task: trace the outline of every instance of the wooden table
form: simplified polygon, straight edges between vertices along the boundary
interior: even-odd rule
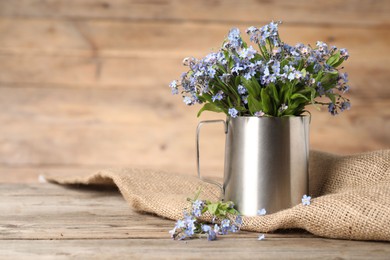
[[[0,184],[0,259],[65,259],[69,258],[90,259],[104,258],[108,259],[123,258],[130,259],[145,258],[194,259],[198,258],[213,259],[217,258],[226,259],[256,259],[260,258],[299,259],[309,258],[340,259],[348,258],[357,259],[390,259],[390,244],[383,242],[369,242],[338,240],[319,238],[306,233],[267,234],[264,241],[257,241],[258,234],[246,232],[221,237],[216,241],[209,242],[205,239],[196,239],[185,241],[171,241],[168,232],[173,226],[175,222],[150,215],[140,214],[132,210],[116,190],[75,187],[64,187],[51,184]]]

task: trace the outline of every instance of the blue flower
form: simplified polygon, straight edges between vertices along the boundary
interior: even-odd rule
[[[228,219],[223,219],[221,222],[221,226],[224,228],[231,226],[230,225],[230,220]]]
[[[243,86],[242,85],[238,85],[237,90],[240,95],[243,95],[247,93],[247,89]]]
[[[223,98],[223,91],[221,90],[217,92],[217,94],[212,97],[212,101],[215,102],[217,100],[222,100]]]
[[[340,73],[339,76],[339,80],[343,82],[343,83],[347,83],[349,81],[348,78],[348,73]]]
[[[228,62],[227,61],[223,52],[218,52],[216,58],[217,56],[217,60],[220,64],[224,65]]]
[[[257,215],[262,216],[266,215],[266,210],[263,208],[257,211]]]
[[[178,220],[175,225],[175,227],[176,229],[185,227],[185,222],[182,220]]]
[[[229,114],[232,118],[236,118],[238,115],[238,110],[234,108],[229,108],[228,112]]]
[[[340,108],[341,111],[348,110],[350,110],[351,106],[350,102],[342,102]]]
[[[340,50],[340,56],[344,58],[344,60],[347,60],[349,58],[349,54],[347,50],[348,49],[343,48],[341,49]]]
[[[288,109],[288,106],[287,105],[283,103],[282,105],[281,103],[281,107],[279,109],[280,112],[282,112]]]
[[[216,74],[216,70],[214,68],[210,67],[208,67],[207,70],[208,75],[210,78],[214,78],[215,74]]]
[[[325,90],[324,87],[323,87],[321,82],[317,82],[317,85],[316,90],[318,94],[320,97],[325,94]]]
[[[342,87],[342,92],[345,93],[349,91],[350,87],[349,85],[346,85]]]
[[[327,52],[328,48],[327,44],[321,41],[317,41],[316,46],[317,46],[319,51],[322,52]]]
[[[334,103],[330,103],[328,106],[328,110],[330,114],[334,116],[338,114],[337,111],[337,109]]]
[[[240,32],[238,28],[232,28],[229,32],[228,37],[228,41],[225,45],[224,47],[229,48],[236,50],[240,48],[242,44],[242,40],[240,34]]]
[[[217,224],[215,224],[214,227],[214,232],[219,233],[220,229],[219,225]]]
[[[241,98],[243,103],[246,104],[248,104],[248,95],[243,95],[245,96],[241,96],[243,97]]]
[[[242,220],[242,216],[241,215],[237,215],[235,221],[236,224],[238,225],[242,225],[243,221]]]
[[[207,240],[208,239],[210,241],[216,240],[217,236],[216,232],[214,230],[210,229],[208,232]]]
[[[260,111],[255,112],[254,115],[254,116],[258,117],[262,117],[266,114],[264,112],[260,110]]]
[[[238,232],[239,230],[239,228],[235,225],[234,224],[230,226],[230,231],[234,233]]]
[[[246,68],[243,63],[237,62],[237,64],[236,62],[231,70],[233,74],[234,73],[239,74],[239,72],[245,70]]]
[[[208,225],[202,225],[202,231],[205,232],[209,232],[211,229],[212,228]]]
[[[272,67],[271,67],[275,75],[276,74],[280,74],[280,62],[276,60],[274,60],[273,63]]]
[[[258,44],[260,43],[260,39],[261,35],[259,29],[253,26],[252,26],[248,28],[247,28],[246,32],[250,37],[250,41],[251,41]]]
[[[264,234],[260,234],[258,238],[259,242],[260,241],[265,239],[265,235]]]
[[[174,80],[170,83],[169,87],[170,86],[172,94],[174,95],[179,93],[178,88],[178,84],[176,80]]]
[[[193,202],[192,207],[192,214],[196,217],[200,217],[202,213],[202,211],[204,207],[204,202],[201,200],[195,200],[197,201]]]
[[[246,59],[250,59],[254,58],[254,57],[257,52],[251,45],[249,48],[244,48],[239,51],[238,52],[239,56],[242,58]]]
[[[192,97],[186,96],[185,96],[183,100],[183,102],[187,105],[193,105],[194,103],[192,99],[190,98]]]
[[[307,196],[306,193],[304,196],[303,194],[302,200],[302,204],[305,206],[307,206],[311,204],[311,196]]]

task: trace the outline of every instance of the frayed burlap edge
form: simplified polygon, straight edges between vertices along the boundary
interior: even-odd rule
[[[262,232],[270,232],[280,229],[302,228],[316,235],[331,238],[362,240],[375,240],[390,241],[390,173],[389,168],[390,150],[386,150],[355,155],[341,156],[312,151],[310,155],[310,193],[314,198],[309,206],[298,205],[289,209],[265,216],[249,217],[243,217],[243,230]],[[125,169],[111,169],[84,176],[76,175],[45,175],[48,181],[60,184],[93,184],[116,185],[128,203],[136,210],[151,213],[174,220],[182,218],[184,208],[188,206],[187,198],[193,197],[198,189],[202,188],[201,199],[218,200],[221,191],[215,186],[201,181],[193,176],[183,175],[151,170],[131,169]]]

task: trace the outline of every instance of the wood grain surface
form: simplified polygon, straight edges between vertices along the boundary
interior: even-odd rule
[[[243,30],[251,25],[261,25],[272,20],[282,20],[281,33],[283,40],[291,44],[300,42],[314,44],[318,39],[348,49],[351,56],[344,66],[350,77],[352,110],[332,118],[325,109],[320,112],[311,109],[313,116],[311,124],[311,148],[342,154],[390,148],[390,50],[388,46],[390,39],[390,2],[385,0],[337,0],[317,2],[280,0],[276,1],[229,1],[123,0],[104,1],[82,0],[16,0],[12,1],[0,0],[0,182],[34,182],[42,170],[66,172],[117,166],[129,166],[195,173],[195,128],[199,120],[224,118],[223,115],[207,113],[199,119],[195,117],[199,107],[186,107],[178,96],[171,96],[168,84],[185,69],[180,63],[185,56],[200,57],[218,48],[230,28],[236,26]],[[224,137],[220,128],[209,126],[202,132],[202,168],[206,175],[222,176]]]
[[[185,241],[171,241],[168,231],[175,225],[173,221],[162,219],[156,216],[134,212],[126,203],[117,190],[109,188],[65,187],[51,184],[0,184],[0,212],[0,259],[67,259],[71,258],[86,259],[135,259],[197,259],[201,258],[222,259],[355,259],[388,259],[390,252],[389,243],[339,240],[319,238],[302,231],[285,231],[266,235],[266,240],[257,241],[258,233],[240,231],[239,233],[220,236],[218,240],[210,242],[205,239],[196,239]]]

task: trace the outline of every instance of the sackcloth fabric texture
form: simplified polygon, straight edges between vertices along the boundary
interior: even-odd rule
[[[309,170],[309,193],[313,198],[309,206],[299,205],[276,213],[263,216],[243,217],[243,223],[242,230],[261,232],[270,232],[281,229],[304,229],[315,235],[330,238],[361,240],[369,240],[390,241],[390,149],[359,154],[343,156],[316,151],[310,151]],[[47,181],[64,185],[80,184],[87,185],[116,185],[129,205],[137,211],[151,213],[173,220],[181,219],[183,215],[183,209],[189,206],[187,199],[193,197],[200,187],[202,191],[199,199],[217,201],[220,196],[220,190],[217,186],[203,182],[194,176],[152,170],[134,169],[125,168],[104,170],[88,175],[53,175],[47,174],[45,177]]]

